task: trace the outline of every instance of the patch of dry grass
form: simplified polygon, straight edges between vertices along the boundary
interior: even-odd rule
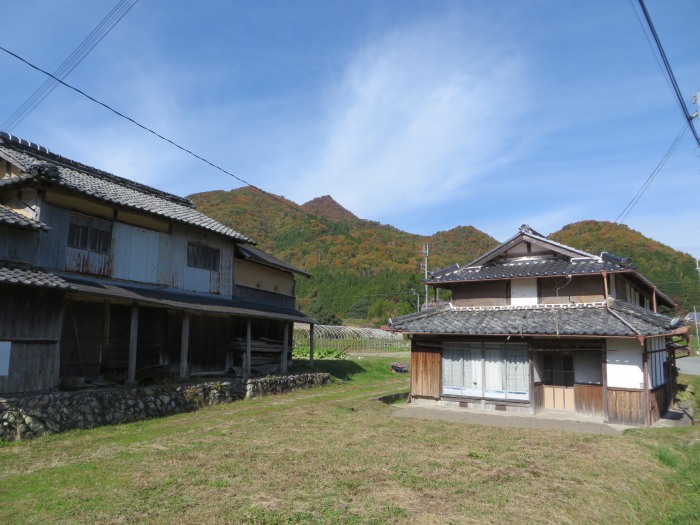
[[[664,481],[671,469],[654,454],[654,438],[643,432],[618,437],[481,426],[391,417],[393,408],[372,399],[382,393],[406,390],[408,377],[388,374],[370,381],[349,383],[285,395],[205,408],[199,412],[146,422],[66,434],[0,448],[0,523],[348,523],[611,524],[660,523],[670,488]]]

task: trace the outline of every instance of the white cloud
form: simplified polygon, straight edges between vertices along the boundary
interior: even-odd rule
[[[396,30],[373,41],[357,53],[346,69],[341,81],[330,97],[327,131],[315,161],[296,187],[288,192],[301,201],[329,192],[360,216],[370,216],[378,206],[396,208],[438,202],[454,196],[454,192],[469,192],[468,184],[494,167],[508,162],[519,140],[514,131],[514,122],[523,112],[508,102],[515,97],[523,98],[528,88],[522,59],[495,43],[492,47],[481,38],[470,39],[467,21],[452,14]]]

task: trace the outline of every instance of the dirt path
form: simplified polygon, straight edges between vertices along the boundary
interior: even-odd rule
[[[484,413],[480,411],[439,407],[422,407],[407,405],[396,405],[395,416],[402,417],[446,421],[492,426],[536,429],[598,434],[619,435],[627,427],[619,425],[611,425],[600,422],[575,419],[562,416],[556,418],[513,414]]]

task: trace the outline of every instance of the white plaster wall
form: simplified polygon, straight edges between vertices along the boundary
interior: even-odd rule
[[[635,339],[630,340],[626,339],[609,339],[607,343],[607,386],[615,388],[619,388],[642,389],[644,385],[643,370],[643,346]]]
[[[511,281],[511,305],[518,306],[523,306],[536,305],[538,302],[537,278],[529,278],[527,279],[515,279]]]

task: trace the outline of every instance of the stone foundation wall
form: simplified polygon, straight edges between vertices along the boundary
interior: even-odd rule
[[[7,441],[34,438],[45,434],[58,433],[73,429],[90,428],[105,425],[125,423],[193,411],[203,406],[230,402],[247,397],[255,397],[328,384],[335,380],[328,373],[274,376],[244,381],[240,379],[173,385],[159,385],[131,388],[110,388],[63,392],[53,392],[0,398],[0,440]]]

